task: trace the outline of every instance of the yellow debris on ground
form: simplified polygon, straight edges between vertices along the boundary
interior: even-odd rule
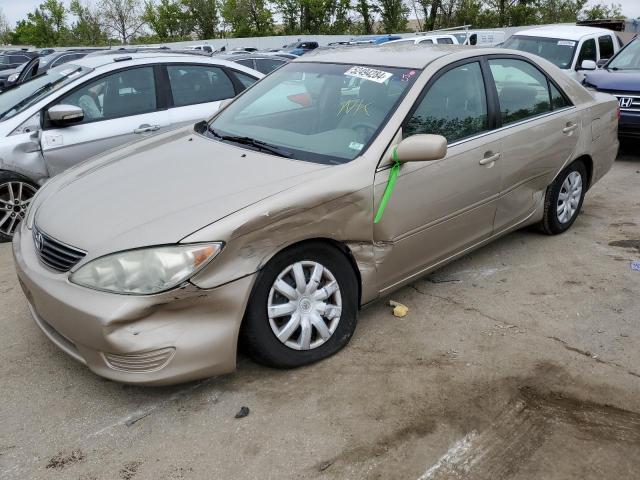
[[[393,311],[393,315],[396,317],[400,318],[405,317],[408,313],[409,310],[408,307],[398,302],[392,300],[388,302],[390,306],[394,307]]]

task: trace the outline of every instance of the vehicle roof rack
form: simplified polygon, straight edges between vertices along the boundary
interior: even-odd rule
[[[117,57],[113,58],[113,61],[116,62],[120,62],[130,60],[132,60],[132,57],[130,56],[120,56],[122,57]]]

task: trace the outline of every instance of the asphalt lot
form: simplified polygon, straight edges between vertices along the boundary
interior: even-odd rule
[[[588,193],[581,215],[569,233],[551,238],[530,230],[514,233],[391,295],[409,307],[409,316],[398,320],[382,300],[361,313],[355,337],[347,348],[325,362],[291,372],[261,368],[243,357],[235,374],[170,388],[138,388],[102,380],[69,358],[48,341],[31,320],[13,270],[10,245],[0,244],[0,479],[346,479],[616,479],[637,478],[640,467],[640,271],[631,270],[630,261],[640,259],[640,155],[622,154],[609,174]],[[243,405],[251,409],[247,418],[233,418]]]

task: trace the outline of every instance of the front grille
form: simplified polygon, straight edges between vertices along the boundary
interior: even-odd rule
[[[151,372],[159,370],[166,366],[172,358],[175,352],[175,348],[170,347],[141,353],[119,355],[110,353],[103,353],[104,357],[107,363],[112,369],[133,373],[138,373]]]
[[[640,112],[640,92],[632,92],[610,91],[605,91],[605,92],[615,96],[618,100],[620,107],[621,111],[627,111]]]
[[[44,233],[34,226],[33,235],[36,251],[41,262],[49,268],[58,272],[67,272],[81,260],[86,254],[86,252],[77,248],[65,244],[55,239]]]

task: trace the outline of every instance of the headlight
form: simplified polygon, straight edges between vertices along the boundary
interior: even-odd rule
[[[147,248],[122,252],[105,256],[92,261],[82,267],[70,277],[70,281],[76,284],[93,289],[124,294],[153,294],[168,290],[184,282],[201,269],[221,251],[222,243],[215,243],[168,246]]]
[[[17,80],[19,76],[19,73],[14,73],[10,75],[9,75],[7,79],[8,82],[13,82]]]

